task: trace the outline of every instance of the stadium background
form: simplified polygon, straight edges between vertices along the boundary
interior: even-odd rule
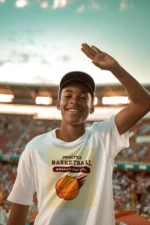
[[[89,126],[95,121],[100,121],[105,119],[116,113],[123,107],[129,104],[130,99],[127,99],[127,94],[125,90],[113,76],[108,71],[101,71],[94,67],[88,59],[81,53],[80,49],[81,43],[85,42],[95,45],[113,56],[150,92],[150,81],[149,77],[150,71],[149,63],[150,59],[150,47],[149,43],[150,29],[150,1],[146,0],[142,2],[139,0],[116,0],[115,2],[111,0],[88,0],[83,2],[79,1],[59,0],[47,1],[35,0],[20,0],[12,1],[0,0],[0,28],[1,32],[0,51],[0,159],[0,224],[5,224],[11,208],[11,204],[6,199],[11,190],[16,177],[18,161],[21,154],[27,142],[37,135],[47,132],[55,128],[60,126],[60,113],[55,107],[57,99],[58,84],[62,76],[67,72],[73,70],[81,70],[90,73],[93,77],[96,83],[96,95],[95,104],[96,110],[94,114],[90,115],[87,126]],[[130,147],[121,151],[115,159],[113,178],[114,204],[116,220],[128,225],[143,225],[150,224],[150,112],[145,117],[138,122],[130,131]],[[27,220],[28,224],[33,224],[37,211],[36,193],[33,197],[33,203],[30,207]]]

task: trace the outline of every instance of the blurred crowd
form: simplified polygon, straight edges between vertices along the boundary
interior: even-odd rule
[[[10,155],[15,156],[19,156],[24,149],[26,144],[34,137],[40,134],[47,132],[60,126],[60,121],[40,120],[34,120],[33,116],[25,115],[6,115],[0,114],[0,157],[3,155],[8,156]],[[121,211],[128,210],[135,210],[139,214],[141,214],[150,219],[150,173],[142,172],[129,171],[117,170],[115,168],[113,175],[114,208],[116,213]],[[150,163],[150,142],[149,138],[150,132],[150,120],[141,119],[130,131],[130,147],[121,151],[117,156],[115,160],[117,162],[131,162]],[[5,161],[0,161],[0,225],[5,223],[9,215],[11,206],[10,202],[6,201],[6,199],[11,190],[16,177],[17,171],[17,162]],[[38,212],[37,203],[36,192],[33,197],[33,203],[30,207],[27,219],[28,224],[33,224],[35,218]],[[88,122],[89,127],[93,122]]]
[[[142,172],[124,171],[118,170],[120,171],[114,171],[113,176],[113,182],[114,202],[114,208],[116,213],[121,211],[128,210],[134,210],[137,212],[135,213],[146,215],[149,219],[150,217],[150,173]]]
[[[56,120],[51,121],[43,120],[34,120],[33,116],[27,115],[12,115],[0,114],[0,154],[10,154],[14,156],[16,155],[20,155],[21,153],[24,149],[26,144],[34,137],[41,134],[60,126],[60,121]]]
[[[117,170],[115,169],[113,173],[113,183],[114,203],[114,207],[115,213],[126,210],[135,210],[137,214],[143,215],[150,220],[150,173],[142,172],[129,171]],[[11,203],[6,200],[7,197],[11,190],[16,177],[17,169],[17,164],[0,163],[0,221],[6,221],[10,213]],[[38,212],[36,192],[33,197],[33,204],[30,206],[27,221],[30,225],[33,222]]]
[[[34,137],[40,134],[47,132],[60,126],[60,121],[56,120],[34,120],[33,116],[27,115],[6,115],[0,114],[0,154],[10,154],[14,156],[16,155],[20,155],[28,141],[29,141]],[[150,132],[150,119],[141,119],[130,131],[130,147],[121,151],[116,157],[115,161],[134,162],[139,162],[150,163],[150,136],[149,138]],[[89,127],[93,122],[88,122]],[[146,139],[142,139],[143,136]]]

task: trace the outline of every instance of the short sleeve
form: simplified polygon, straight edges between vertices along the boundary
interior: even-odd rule
[[[110,119],[110,134],[112,147],[111,148],[111,152],[112,158],[115,158],[118,153],[125,148],[129,147],[129,131],[125,132],[124,134],[120,135],[118,129],[116,125],[115,119],[115,115],[113,115]]]
[[[125,134],[120,135],[117,128],[115,120],[115,115],[113,115],[108,119],[107,119],[102,122],[97,122],[94,126],[97,132],[98,137],[102,140],[103,144],[103,145],[111,159],[114,159],[119,152],[123,149],[129,147],[129,132],[123,133]]]
[[[33,194],[35,193],[34,174],[33,168],[32,161],[29,154],[29,150],[26,146],[26,148],[21,155],[19,161],[17,171],[17,176],[11,192],[10,193],[7,199],[7,200],[11,202],[25,205],[29,205],[32,204],[33,198]]]

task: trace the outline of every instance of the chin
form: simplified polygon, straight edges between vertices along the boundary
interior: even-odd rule
[[[73,118],[75,119],[67,118],[63,118],[62,121],[63,123],[73,125],[79,125],[84,123],[86,122]]]
[[[81,125],[85,125],[87,123],[84,121],[66,121],[68,124],[73,125],[79,125],[77,126]]]

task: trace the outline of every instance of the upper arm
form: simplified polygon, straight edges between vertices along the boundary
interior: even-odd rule
[[[121,135],[126,132],[133,126],[144,116],[149,112],[149,108],[148,107],[144,107],[144,105],[140,104],[132,103],[132,104],[124,108],[117,114],[116,113],[115,119],[116,125],[118,129],[119,134]]]
[[[7,225],[24,225],[26,221],[27,216],[29,207],[29,205],[24,205],[13,203],[12,205],[10,214],[8,220]]]
[[[32,204],[33,196],[36,190],[35,189],[35,180],[33,167],[32,162],[29,156],[29,152],[25,150],[24,150],[20,157],[18,166],[17,171],[17,176],[11,192],[7,198],[8,201],[18,203],[16,204],[28,205]]]

